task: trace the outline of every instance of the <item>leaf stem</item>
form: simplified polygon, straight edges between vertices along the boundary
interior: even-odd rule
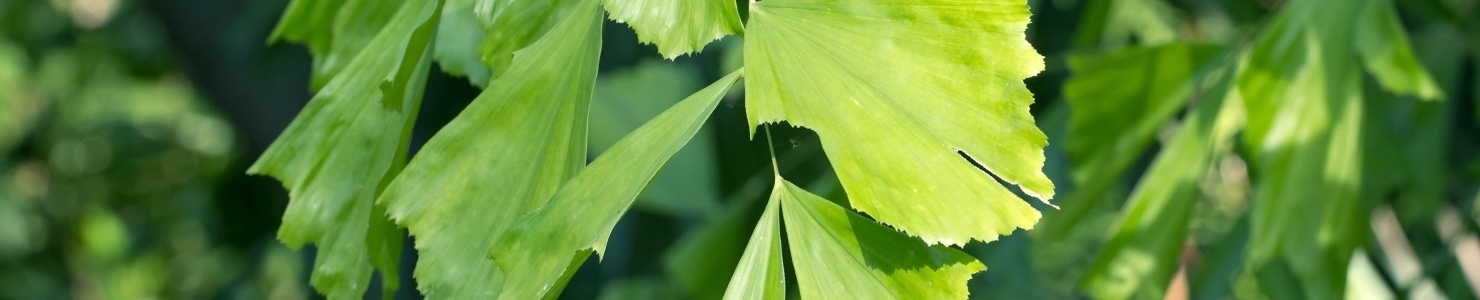
[[[774,150],[775,144],[772,140],[772,135],[769,129],[770,124],[763,124],[766,135],[767,143],[767,148],[770,154],[773,169],[773,173],[779,178],[780,177],[779,168],[776,157],[777,156]]]

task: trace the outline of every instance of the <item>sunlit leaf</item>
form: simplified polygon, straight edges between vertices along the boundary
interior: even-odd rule
[[[773,192],[773,201],[780,201],[788,243],[800,294],[803,299],[966,299],[968,293],[966,283],[972,274],[987,269],[980,262],[960,250],[940,245],[931,246],[920,240],[883,226],[778,178],[779,185]]]
[[[312,242],[318,247],[312,282],[317,289],[335,299],[360,298],[369,284],[372,262],[381,267],[386,279],[395,279],[394,263],[388,261],[393,253],[398,262],[399,254],[376,249],[399,248],[402,233],[383,221],[384,215],[374,213],[373,202],[383,184],[397,172],[404,159],[410,128],[421,99],[423,85],[429,69],[429,49],[438,21],[439,1],[407,1],[396,13],[385,28],[356,56],[345,65],[345,76],[337,76],[321,89],[282,135],[247,172],[254,174],[265,174],[277,178],[288,188],[291,199],[278,232],[279,239],[296,248]]]
[[[771,197],[767,203],[764,212],[758,221],[751,235],[734,273],[725,289],[724,299],[729,300],[764,299],[784,299],[786,286],[784,275],[780,235],[779,203],[783,193],[783,183],[778,178]]]
[[[571,11],[548,35],[518,53],[509,71],[519,76],[498,76],[481,95],[429,140],[380,198],[390,216],[414,235],[419,257],[415,272],[420,291],[432,298],[491,299],[499,294],[504,275],[486,255],[495,237],[519,216],[537,208],[585,165],[586,149],[586,116],[599,58],[601,33],[601,10],[593,3],[581,9]]]
[[[550,289],[586,257],[581,252],[593,250],[603,254],[611,230],[666,161],[696,134],[722,97],[739,78],[742,71],[737,71],[685,99],[618,142],[563,186],[542,208],[521,218],[496,240],[491,255],[504,272],[520,275],[508,277],[500,299],[533,299],[558,294],[558,289]],[[571,260],[571,254],[577,254],[576,259]]]
[[[681,55],[701,50],[705,44],[727,35],[741,33],[743,30],[734,0],[603,0],[612,20],[628,24],[636,31],[641,42],[657,45],[659,52],[666,58],[672,59]]]
[[[1243,120],[1242,104],[1231,89],[1227,75],[1222,83],[1207,90],[1207,96],[1199,102],[1195,111],[1188,117],[1167,146],[1157,157],[1133,193],[1114,229],[1114,235],[1101,250],[1098,258],[1081,281],[1088,294],[1097,299],[1163,299],[1168,285],[1177,269],[1193,208],[1198,199],[1200,179],[1220,155],[1232,150],[1232,136],[1241,128]]]
[[[816,130],[853,207],[930,243],[963,244],[972,239],[989,241],[1020,228],[1031,228],[1041,214],[996,181],[994,176],[1043,201],[1053,197],[1053,185],[1042,172],[1046,138],[1035,125],[1028,109],[1033,99],[1021,80],[1043,70],[1043,60],[1023,38],[1030,13],[1025,1],[1005,0],[948,1],[944,0],[900,1],[768,0],[751,4],[745,45],[747,110],[751,127],[781,121]],[[971,156],[988,171],[977,169],[959,153]]]

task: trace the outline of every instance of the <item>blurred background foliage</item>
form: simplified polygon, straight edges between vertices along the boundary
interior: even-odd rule
[[[1046,172],[1058,185],[1058,209],[1047,208],[1039,228],[966,248],[990,267],[970,281],[972,297],[987,299],[1165,298],[1170,299],[1327,299],[1474,299],[1480,286],[1480,210],[1475,204],[1480,192],[1480,0],[1029,0],[1035,14],[1028,39],[1047,59],[1048,70],[1027,82],[1037,97],[1032,113],[1050,139]],[[300,299],[320,297],[306,285],[313,248],[293,252],[273,239],[287,197],[272,179],[242,175],[245,168],[275,138],[310,97],[312,59],[303,46],[265,42],[288,0],[0,0],[0,267],[0,299],[119,299],[164,298]],[[838,201],[844,197],[814,133],[775,125],[775,144],[749,139],[740,90],[734,89],[695,140],[675,156],[614,231],[604,259],[585,262],[561,297],[572,299],[711,299],[721,295],[770,188],[769,148],[776,150],[782,173],[813,192]],[[742,39],[731,36],[697,54],[666,61],[623,24],[607,22],[591,116],[590,158],[680,99],[739,66]],[[413,138],[414,150],[477,95],[479,86],[433,71]],[[401,286],[409,288],[416,251],[403,251]],[[414,290],[402,287],[395,298],[420,298]],[[472,45],[478,42],[447,39],[436,45]]]

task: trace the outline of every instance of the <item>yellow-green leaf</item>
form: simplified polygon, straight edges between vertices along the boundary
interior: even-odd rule
[[[984,265],[964,252],[941,245],[930,246],[924,242],[874,222],[800,188],[778,177],[778,186],[773,192],[773,201],[781,202],[783,219],[798,287],[802,299],[966,299],[968,295],[966,284],[972,274],[986,269]]]
[[[396,279],[391,255],[398,262],[400,256],[385,249],[399,248],[402,233],[384,221],[385,216],[372,207],[383,183],[396,174],[404,159],[405,148],[429,68],[429,48],[436,29],[440,1],[405,1],[382,31],[344,67],[344,75],[335,77],[320,90],[288,128],[247,172],[254,174],[267,174],[283,182],[291,197],[278,233],[279,239],[296,248],[312,242],[319,248],[311,282],[317,289],[335,299],[360,298],[369,284],[372,263],[380,267],[388,280]],[[390,283],[386,287],[392,291],[396,284]]]
[[[1054,195],[1053,185],[1042,172],[1046,137],[1035,125],[1028,109],[1033,100],[1022,80],[1043,70],[1043,61],[1023,36],[1030,14],[1025,0],[931,0],[909,1],[869,0],[769,0],[752,3],[745,46],[747,111],[751,126],[781,121],[815,130],[854,208],[930,243],[963,244],[972,239],[988,241],[1036,223],[1041,214],[994,179],[1018,185],[1025,193],[1046,201]],[[957,152],[971,156],[988,171],[979,169]]]
[[[603,0],[612,20],[628,24],[637,32],[640,42],[654,44],[665,58],[672,59],[681,55],[702,50],[703,46],[726,35],[737,34],[743,31],[734,0]]]
[[[785,283],[780,236],[780,221],[778,215],[780,197],[784,194],[782,182],[778,176],[771,198],[766,205],[764,212],[754,228],[740,261],[731,277],[723,299],[728,300],[773,299],[784,299],[786,283]]]
[[[622,215],[626,213],[640,193],[666,161],[695,135],[723,96],[738,79],[741,73],[736,72],[685,99],[618,142],[589,166],[569,181],[540,210],[524,215],[494,243],[491,255],[503,271],[519,275],[507,277],[501,299],[534,299],[556,295],[559,290],[550,288],[567,277],[562,274],[574,271],[576,264],[585,260],[584,251],[604,252],[608,236]]]

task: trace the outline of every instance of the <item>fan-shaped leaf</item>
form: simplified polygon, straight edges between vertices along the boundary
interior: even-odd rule
[[[402,233],[386,222],[372,205],[382,185],[397,172],[405,155],[405,147],[421,96],[430,58],[427,52],[436,29],[440,1],[407,1],[378,35],[344,67],[344,75],[334,77],[309,103],[283,134],[247,172],[254,174],[265,174],[280,179],[289,190],[291,198],[278,233],[279,239],[295,248],[313,242],[319,247],[311,283],[333,299],[360,298],[368,285],[372,262],[381,268],[391,290],[396,286],[394,268],[400,257],[382,249],[399,248]]]
[[[491,255],[503,270],[521,276],[509,277],[500,299],[532,299],[549,296],[552,287],[564,278],[563,274],[574,271],[574,264],[585,259],[584,254],[571,261],[570,255],[590,250],[602,253],[612,229],[665,162],[697,133],[724,94],[739,78],[742,71],[737,71],[687,98],[663,113],[618,142],[583,171],[564,185],[542,208],[521,218],[495,242]]]
[[[636,31],[641,42],[655,44],[660,52],[665,58],[672,59],[681,55],[702,50],[703,46],[726,35],[737,34],[743,31],[736,7],[736,1],[730,0],[604,0],[605,5],[613,20],[628,24]]]
[[[971,156],[993,175],[1045,201],[1053,196],[1053,185],[1042,172],[1046,137],[1036,128],[1027,108],[1033,99],[1021,80],[1042,70],[1042,59],[1023,38],[1030,11],[1024,0],[913,1],[857,0],[768,0],[752,4],[745,46],[746,69],[751,76],[746,85],[746,107],[751,126],[784,120],[816,131],[854,207],[930,243],[963,244],[972,239],[989,241],[1020,228],[1031,228],[1041,214],[957,153]]]

